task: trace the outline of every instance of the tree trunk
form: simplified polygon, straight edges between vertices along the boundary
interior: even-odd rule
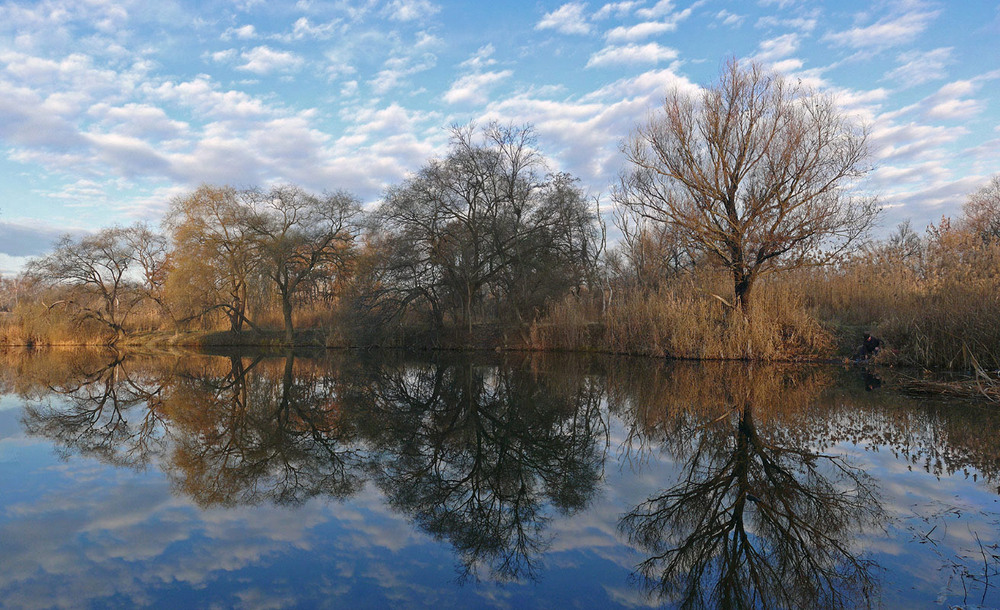
[[[747,273],[738,271],[734,271],[734,293],[735,299],[734,306],[745,314],[749,311],[750,303],[750,295],[753,284],[753,277]]]
[[[290,300],[290,295],[286,294],[282,294],[282,310],[284,322],[285,334],[285,341],[287,345],[294,345],[294,333],[292,317],[292,304]]]
[[[463,312],[465,319],[469,338],[471,341],[472,333],[472,289],[471,284],[467,282],[466,285],[466,293],[463,298],[463,306],[464,312]]]

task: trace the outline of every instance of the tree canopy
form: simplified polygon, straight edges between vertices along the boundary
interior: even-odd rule
[[[736,304],[746,308],[755,279],[777,270],[827,262],[863,237],[874,221],[877,211],[874,199],[855,195],[850,187],[869,171],[865,130],[837,107],[832,97],[792,83],[754,63],[741,63],[734,59],[725,64],[718,80],[693,97],[676,88],[668,93],[661,110],[642,123],[622,145],[628,165],[612,195],[616,203],[652,220],[676,226],[693,248],[717,260],[732,274]]]

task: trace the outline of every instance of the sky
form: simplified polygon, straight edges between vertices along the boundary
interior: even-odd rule
[[[43,0],[0,3],[0,273],[15,274],[29,257],[47,253],[57,236],[139,221],[157,223],[172,200],[204,184],[251,186],[294,183],[316,193],[346,188],[371,205],[391,186],[447,150],[450,126],[491,121],[532,125],[551,170],[571,172],[607,208],[610,189],[623,166],[619,143],[655,110],[672,87],[693,91],[716,80],[726,59],[755,60],[795,81],[834,95],[842,110],[868,126],[874,169],[864,185],[882,201],[881,232],[909,218],[918,231],[945,216],[957,216],[966,197],[1000,170],[1000,0],[923,1],[683,0],[457,2],[440,0],[282,1],[272,0]]]

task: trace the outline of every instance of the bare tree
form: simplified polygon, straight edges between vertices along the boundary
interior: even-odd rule
[[[625,265],[620,265],[617,275],[641,287],[654,289],[663,281],[695,266],[695,261],[685,238],[674,225],[661,222],[655,222],[637,212],[634,208],[619,206],[614,209],[614,223],[621,233],[622,237],[616,248],[616,255],[622,258]]]
[[[249,198],[253,204],[247,219],[248,226],[254,237],[254,248],[266,274],[272,281],[281,299],[286,343],[294,343],[293,314],[293,298],[304,281],[320,273],[328,277],[342,273],[351,257],[354,240],[359,230],[357,220],[360,214],[360,203],[357,198],[343,191],[328,194],[321,198],[309,194],[296,186],[279,186],[265,193],[257,192]]]
[[[242,330],[244,323],[251,323],[247,315],[248,300],[254,265],[251,235],[246,221],[247,207],[243,199],[244,193],[232,187],[219,187],[204,185],[189,195],[175,199],[171,204],[165,223],[171,235],[174,255],[173,268],[168,281],[168,289],[189,319],[216,310],[223,310],[230,321],[230,331],[237,332]]]
[[[27,268],[28,275],[41,283],[58,289],[57,300],[48,307],[65,306],[77,320],[94,320],[112,332],[111,343],[115,343],[126,334],[125,325],[129,316],[146,297],[135,269],[140,265],[138,245],[144,243],[141,233],[151,234],[143,225],[130,227],[113,227],[76,239],[68,235],[61,238],[51,254],[30,262]]]
[[[985,184],[972,194],[969,197],[963,208],[962,220],[960,225],[987,242],[1000,240],[1000,174],[996,174]]]
[[[654,221],[672,224],[688,239],[692,247],[719,261],[733,276],[735,303],[745,310],[755,281],[764,275],[779,270],[829,262],[864,236],[878,214],[875,199],[853,196],[849,188],[868,171],[866,132],[838,110],[831,97],[791,83],[753,63],[742,65],[734,58],[725,65],[719,80],[694,97],[676,89],[667,94],[662,110],[638,127],[622,147],[630,166],[613,192],[614,201]]]
[[[532,127],[491,124],[481,129],[471,126],[453,128],[451,148],[446,158],[433,160],[402,185],[391,188],[373,218],[378,230],[394,238],[384,243],[397,255],[388,262],[400,281],[398,288],[407,294],[398,300],[406,305],[418,299],[430,301],[437,323],[443,323],[442,310],[452,309],[468,332],[472,332],[474,307],[491,297],[498,310],[520,321],[525,313],[543,304],[545,297],[584,282],[603,243],[595,222],[595,210],[569,174],[546,174],[544,160],[536,150]]]
[[[143,223],[137,223],[127,232],[125,238],[133,250],[133,265],[138,271],[137,283],[140,291],[144,297],[156,303],[160,310],[169,317],[173,317],[166,298],[165,290],[169,256],[167,240],[165,236],[152,230],[149,226]]]

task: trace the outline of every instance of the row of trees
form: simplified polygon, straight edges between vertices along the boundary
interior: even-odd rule
[[[108,228],[82,238],[63,237],[51,254],[31,262],[26,273],[52,301],[45,309],[62,306],[77,320],[94,322],[111,333],[112,343],[124,337],[131,316],[151,310],[177,325],[222,311],[234,332],[253,322],[247,315],[248,300],[268,288],[278,296],[288,339],[292,338],[292,309],[295,296],[310,280],[335,280],[345,267],[358,229],[355,219],[361,209],[356,199],[341,191],[318,198],[290,185],[267,190],[204,186],[188,196],[175,200],[164,223],[168,234],[157,233],[144,224]]]
[[[205,186],[172,202],[160,234],[143,225],[110,228],[80,239],[64,238],[53,253],[33,262],[27,271],[34,294],[48,310],[64,308],[77,320],[93,321],[119,340],[130,326],[226,325],[235,332],[281,321],[286,343],[294,342],[295,310],[344,314],[353,327],[383,330],[401,321],[411,327],[456,328],[471,337],[477,320],[524,331],[545,315],[547,305],[571,295],[598,295],[605,311],[613,293],[656,289],[693,269],[722,269],[731,289],[708,291],[727,308],[748,318],[755,284],[776,272],[837,263],[859,253],[878,214],[877,201],[859,190],[858,181],[869,171],[866,130],[837,109],[832,97],[792,84],[754,64],[726,63],[718,81],[694,96],[670,91],[660,112],[653,114],[622,143],[626,166],[611,193],[621,241],[609,252],[596,198],[589,197],[572,175],[552,172],[537,146],[531,126],[498,125],[455,127],[446,156],[432,160],[365,211],[356,197],[342,190],[317,196],[291,185],[265,189]],[[996,180],[971,198],[961,223],[969,231],[997,241],[1000,189]]]
[[[532,128],[492,124],[480,130],[472,126],[454,129],[448,156],[433,160],[402,184],[389,188],[382,202],[366,213],[355,196],[342,191],[315,196],[296,186],[278,186],[270,189],[205,186],[172,202],[159,234],[143,224],[105,229],[79,239],[64,237],[51,254],[31,262],[27,272],[49,309],[61,305],[76,319],[92,321],[111,332],[113,342],[125,336],[131,316],[144,315],[175,326],[200,321],[211,324],[224,320],[232,332],[261,327],[257,320],[270,308],[279,307],[287,343],[294,342],[294,308],[308,303],[329,309],[348,302],[356,315],[380,324],[402,316],[427,316],[438,329],[450,321],[472,332],[474,318],[522,322],[532,318],[548,299],[590,283],[604,242],[596,206],[569,174],[547,172],[545,160],[536,150]]]

